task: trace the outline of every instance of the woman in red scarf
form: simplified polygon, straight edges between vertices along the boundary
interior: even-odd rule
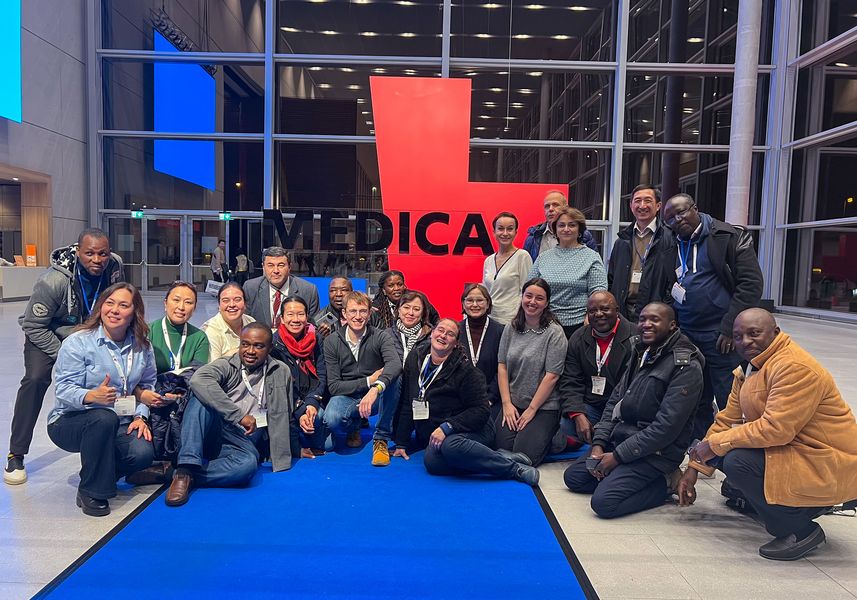
[[[295,409],[295,416],[300,426],[301,456],[305,458],[313,458],[324,454],[324,443],[327,436],[322,418],[324,405],[328,399],[326,387],[326,370],[322,346],[322,336],[317,335],[315,326],[308,320],[308,306],[306,301],[299,296],[291,295],[284,300],[281,324],[275,332],[271,356],[285,363],[290,368],[293,384],[293,398]]]

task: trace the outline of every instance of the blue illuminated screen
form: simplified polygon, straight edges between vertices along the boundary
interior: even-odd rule
[[[215,115],[216,93],[214,78],[199,65],[155,62],[154,67],[154,130],[162,132],[192,132],[213,133],[215,129]],[[215,141],[154,140],[154,166],[155,170],[201,186],[211,190],[215,190]],[[154,50],[164,52],[180,52],[162,34],[154,31]]]
[[[20,123],[22,119],[22,83],[21,60],[21,4],[19,0],[0,0],[0,117],[9,119]]]

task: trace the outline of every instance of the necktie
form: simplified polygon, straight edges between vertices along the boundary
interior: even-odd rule
[[[273,327],[276,328],[279,326],[281,319],[280,311],[282,298],[282,293],[278,288],[275,293],[273,304]]]

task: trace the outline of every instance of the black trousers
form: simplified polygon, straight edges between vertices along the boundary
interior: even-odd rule
[[[764,449],[733,449],[723,457],[719,457],[710,463],[725,473],[731,485],[742,492],[762,520],[768,533],[775,537],[783,537],[793,533],[801,535],[811,530],[813,520],[828,510],[831,507],[791,507],[767,503],[764,492],[765,454]]]
[[[497,448],[524,453],[531,459],[533,466],[539,466],[550,448],[552,438],[559,427],[559,410],[539,410],[533,418],[522,431],[513,431],[502,424],[502,408],[497,416],[495,443]]]
[[[55,361],[47,354],[35,346],[30,340],[25,338],[24,349],[24,359],[25,373],[20,385],[16,399],[11,426],[11,430],[9,451],[13,454],[24,455],[28,453],[33,436],[33,432],[38,419],[46,392],[51,383],[52,371]]]
[[[618,465],[608,476],[599,481],[586,469],[586,459],[590,453],[585,456],[580,458],[567,468],[564,474],[565,483],[572,492],[592,494],[591,507],[598,516],[604,518],[613,518],[646,510],[664,504],[668,490],[664,473],[643,460]]]
[[[64,451],[80,453],[81,465],[79,491],[83,494],[100,500],[116,496],[116,483],[118,479],[148,467],[152,464],[154,453],[152,443],[137,437],[137,433],[127,434],[127,424],[120,424],[119,419],[112,410],[99,408],[64,413],[58,420],[48,425],[48,434],[52,441]]]
[[[489,420],[479,432],[457,434],[453,433],[445,438],[439,449],[427,447],[424,454],[424,465],[428,473],[435,475],[454,475],[485,474],[504,479],[512,479],[519,465],[510,459],[502,456],[491,448],[495,437],[495,423]]]

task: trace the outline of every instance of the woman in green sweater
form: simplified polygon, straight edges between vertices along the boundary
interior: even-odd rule
[[[207,364],[209,358],[209,342],[205,333],[189,323],[197,304],[197,291],[193,285],[182,281],[175,281],[168,290],[164,302],[165,316],[149,324],[150,332],[150,339],[154,352],[158,374],[182,369],[193,363]]]

